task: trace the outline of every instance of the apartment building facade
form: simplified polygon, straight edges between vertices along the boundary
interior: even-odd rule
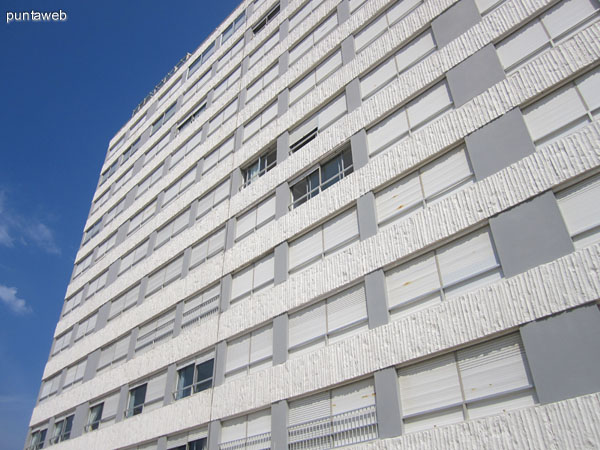
[[[598,0],[245,0],[209,38],[162,80],[110,142],[43,377],[24,448],[197,450],[201,449],[452,448],[591,448],[600,446],[600,188],[600,25]]]

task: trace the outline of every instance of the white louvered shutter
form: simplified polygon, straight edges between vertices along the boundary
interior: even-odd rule
[[[250,335],[247,335],[232,341],[230,341],[227,346],[226,367],[226,372],[232,371],[248,364],[250,347]]]
[[[128,335],[118,340],[114,345],[113,354],[113,361],[117,361],[125,358],[127,355],[129,347],[130,335]]]
[[[246,415],[238,418],[227,420],[222,423],[221,434],[221,441],[222,443],[234,441],[240,439],[246,438]]]
[[[295,268],[304,263],[320,255],[323,250],[323,243],[321,227],[320,227],[293,241],[289,246],[290,270]]]
[[[269,326],[256,331],[252,333],[250,343],[250,363],[252,363],[268,357],[271,357],[273,352],[273,329],[271,324]]]
[[[407,115],[405,110],[401,109],[390,116],[368,131],[367,136],[367,141],[370,155],[388,146],[397,140],[406,133],[408,132],[408,128]]]
[[[182,213],[173,221],[172,226],[172,235],[174,235],[178,233],[187,227],[189,223],[190,219],[190,209],[189,209]]]
[[[112,362],[114,354],[115,348],[115,343],[114,343],[102,349],[101,350],[98,366],[99,369],[107,366]]]
[[[123,304],[123,308],[124,310],[136,304],[139,296],[140,288],[140,284],[138,284],[138,285],[131,289],[126,293],[122,296],[124,302]]]
[[[212,209],[214,202],[214,190],[209,193],[201,198],[198,202],[197,210],[197,214],[196,218],[199,218],[205,214]]]
[[[432,296],[441,301],[439,290],[440,286],[438,273],[435,259],[432,252],[416,259],[403,264],[396,268],[386,273],[386,284],[388,296],[388,302],[390,308],[407,303],[420,296],[433,291]]]
[[[147,295],[155,291],[163,285],[166,270],[163,268],[149,276],[148,280],[147,289]]]
[[[256,215],[258,209],[254,208],[249,211],[238,218],[236,224],[236,237],[242,236],[249,232],[255,227],[256,223]]]
[[[165,393],[167,376],[167,372],[164,372],[150,379],[147,384],[146,398],[145,403],[148,403],[158,399],[163,398]]]
[[[390,58],[369,74],[360,81],[361,91],[363,98],[370,95],[383,86],[393,78],[395,77],[397,72],[394,58]]]
[[[272,282],[274,278],[274,255],[272,254],[265,258],[255,264],[254,269],[254,273],[253,288],[257,289],[268,284]]]
[[[413,129],[445,109],[452,105],[452,100],[446,82],[443,82],[423,94],[410,104],[407,109],[408,116],[411,128]]]
[[[326,325],[326,306],[324,301],[304,309],[290,316],[289,323],[289,346],[292,347],[315,338],[325,335],[327,330]]]
[[[329,332],[345,327],[349,325],[366,319],[367,315],[365,291],[364,285],[360,284],[333,297],[327,301],[327,319]]]
[[[207,258],[208,254],[208,247],[209,243],[206,239],[193,247],[192,250],[190,260],[190,267],[192,267],[203,261]]]
[[[181,274],[183,266],[183,254],[176,259],[167,265],[165,272],[165,284],[173,280],[178,278]]]
[[[331,416],[330,392],[326,391],[309,397],[296,400],[289,403],[289,425],[291,426],[300,424],[320,418]]]
[[[188,441],[188,433],[183,433],[173,436],[169,436],[167,439],[167,448],[170,449],[174,449],[180,447],[184,447],[185,450],[185,447]]]
[[[293,131],[291,132],[289,137],[290,147],[293,147],[297,142],[308,134],[313,130],[319,126],[319,121],[316,115],[305,122]]]
[[[145,242],[140,245],[134,250],[133,255],[134,255],[132,264],[133,263],[134,264],[138,262],[146,256],[148,252],[149,240],[146,240]]]
[[[173,224],[174,223],[170,223],[165,226],[159,230],[158,230],[155,242],[155,248],[157,248],[162,245],[169,240],[172,234]]]
[[[470,276],[474,274],[497,266],[498,264],[492,245],[489,230],[487,228],[465,236],[458,240],[447,245],[437,252],[442,280],[445,286]]]
[[[331,395],[332,415],[334,415],[346,412],[373,405],[375,404],[375,391],[372,378],[361,381],[337,388],[331,391]]]
[[[336,99],[319,112],[318,118],[318,122],[319,130],[323,130],[330,125],[335,121],[347,111],[346,101],[345,94]]]
[[[455,358],[452,353],[399,370],[399,381],[402,410],[404,415],[427,412],[436,408],[462,403],[462,397]]]
[[[464,148],[460,148],[443,156],[425,167],[422,171],[422,180],[425,197],[428,198],[445,190],[460,181],[469,178],[472,174]]]
[[[436,48],[436,45],[434,40],[432,31],[429,30],[414,40],[408,45],[403,48],[395,57],[397,66],[399,72],[403,71],[428,53]]]
[[[209,248],[208,246],[208,251],[209,257],[220,251],[223,250],[225,243],[226,232],[225,228],[223,228],[217,232],[210,237],[208,242]]]
[[[111,319],[121,312],[123,309],[125,295],[122,295],[116,299],[111,302],[109,310],[109,314],[108,318]]]
[[[258,206],[257,211],[256,224],[259,226],[275,217],[275,210],[276,202],[274,195],[262,203]]]
[[[358,225],[356,209],[354,208],[334,218],[323,225],[324,251],[327,252],[342,244],[358,237]]]
[[[375,200],[378,220],[381,223],[408,210],[412,207],[422,202],[423,197],[418,173],[414,173],[404,178],[378,193]]]
[[[231,298],[236,299],[246,294],[251,291],[253,283],[254,266],[250,266],[237,274],[233,276]]]
[[[558,196],[558,203],[570,235],[573,236],[600,226],[600,176],[595,176],[576,185],[562,192]],[[585,246],[590,245],[600,240],[600,230],[597,230],[593,236],[579,240],[575,239],[576,248],[582,248]]]
[[[214,205],[215,205],[219,203],[223,200],[229,197],[230,186],[230,182],[229,179],[216,188],[214,196]]]
[[[247,436],[249,437],[271,432],[271,409],[266,409],[248,415],[247,424]]]
[[[207,438],[208,436],[208,429],[204,427],[205,428],[202,428],[190,431],[188,435],[188,442],[192,442],[203,438]]]
[[[117,392],[107,397],[103,400],[104,404],[102,410],[102,419],[103,423],[108,420],[113,420],[117,413],[118,402],[119,398],[119,393]]]

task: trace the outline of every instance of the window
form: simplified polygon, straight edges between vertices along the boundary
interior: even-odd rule
[[[437,305],[442,301],[450,299],[499,280],[502,276],[500,265],[495,253],[491,235],[487,227],[460,238],[426,254],[413,259],[397,267],[386,272],[386,283],[388,298],[388,305],[390,309],[392,320],[422,309]]]
[[[506,336],[403,368],[398,371],[401,406],[405,432],[412,432],[486,416],[517,408],[529,406],[537,403],[532,383],[529,378],[526,358],[518,333]]]
[[[123,312],[136,305],[137,301],[139,297],[140,289],[140,284],[138,284],[119,296],[115,299],[111,301],[109,311],[108,320],[111,320]]]
[[[53,435],[50,441],[51,444],[55,444],[62,441],[68,440],[70,437],[74,416],[75,415],[71,415],[55,422]]]
[[[165,112],[161,114],[159,118],[152,124],[152,129],[151,134],[153,135],[175,114],[176,110],[176,102],[168,107]]]
[[[75,338],[75,342],[81,339],[85,336],[94,332],[97,320],[98,313],[96,312],[83,320],[79,322],[76,333]]]
[[[231,61],[243,50],[244,46],[244,37],[242,36],[226,53],[221,56],[217,63],[217,73],[222,69]]]
[[[322,4],[324,0],[312,0],[307,2],[304,6],[291,17],[289,21],[289,33],[291,34],[296,27],[302,23],[316,10],[318,6]]]
[[[198,200],[197,214],[196,218],[199,219],[205,215],[226,199],[229,198],[230,190],[230,180],[229,178]]]
[[[311,449],[324,449],[345,446],[378,438],[375,398],[373,379],[367,379],[314,395],[289,402],[288,425],[288,446],[290,450]]]
[[[279,67],[277,63],[268,68],[263,74],[261,74],[257,80],[247,87],[246,94],[246,103],[247,103],[256,96],[260,93],[267,89],[271,84],[279,75]]]
[[[322,132],[334,123],[347,112],[345,93],[332,101],[315,114],[300,125],[290,132],[289,140],[290,144],[290,152],[294,153],[314,139],[317,135],[317,132]]]
[[[227,347],[225,369],[225,377],[229,379],[257,371],[272,366],[273,342],[273,332],[272,325],[268,325],[244,336],[240,338],[232,340],[227,343]]]
[[[243,188],[249,185],[255,180],[262,176],[276,165],[277,161],[277,154],[276,147],[262,155],[250,165],[246,168],[242,170],[243,177],[244,181]]]
[[[289,63],[290,67],[298,60],[315,46],[338,25],[337,15],[336,11],[328,17],[313,31],[299,43],[289,51]]]
[[[147,285],[146,298],[164,287],[181,276],[183,265],[183,254],[182,254],[149,276]]]
[[[84,232],[84,236],[83,240],[82,245],[86,243],[93,237],[100,232],[100,231],[102,227],[102,221],[101,219],[97,221],[89,228]]]
[[[95,201],[94,199],[92,210],[91,212],[92,214],[98,211],[109,199],[111,195],[110,188],[109,186]]]
[[[67,315],[72,309],[74,309],[80,305],[83,299],[83,289],[81,289],[75,294],[65,300],[65,302],[63,310],[63,317]]]
[[[138,185],[138,188],[136,192],[136,198],[138,198],[159,180],[162,176],[163,168],[162,164],[158,167]]]
[[[158,100],[158,104],[157,108],[160,108],[168,99],[172,97],[172,96],[178,89],[181,83],[183,77],[179,77],[176,81],[174,81],[168,89],[160,96]]]
[[[40,395],[40,401],[51,396],[55,395],[58,390],[59,382],[60,384],[61,373],[54,376],[43,381],[41,390]]]
[[[130,134],[133,134],[145,121],[146,117],[146,113],[145,113],[139,117],[130,128]]]
[[[67,369],[63,386],[63,391],[72,386],[81,382],[82,382],[86,367],[87,359],[85,359],[71,366]]]
[[[370,155],[371,155],[387,150],[410,133],[415,131],[423,127],[433,121],[438,119],[453,108],[453,102],[446,81],[444,81],[429,89],[402,108],[393,113],[371,129],[367,130],[367,141]]]
[[[149,241],[147,238],[143,243],[139,245],[133,250],[123,257],[121,258],[119,266],[119,271],[118,275],[121,275],[132,267],[147,256],[148,252]]]
[[[63,350],[69,347],[72,335],[73,327],[66,332],[61,335],[55,339],[54,344],[52,350],[52,356],[56,355]]]
[[[596,68],[591,72],[579,77],[574,81],[544,97],[523,110],[523,117],[532,139],[536,145],[545,144],[571,133],[577,129],[588,124],[598,117],[600,105],[600,69]]]
[[[96,293],[105,287],[107,279],[108,270],[106,270],[94,279],[89,283],[88,288],[86,295],[86,299],[88,299]]]
[[[407,1],[397,2],[389,9],[356,34],[354,39],[356,52],[357,54],[359,53],[378,37],[389,29],[394,24],[411,12],[419,5],[422,3],[422,0],[405,0]]]
[[[217,284],[185,301],[183,308],[183,316],[181,328],[183,329],[196,323],[202,322],[212,316],[219,312],[220,288],[220,284]]]
[[[116,171],[118,167],[118,161],[115,161],[110,167],[103,172],[102,172],[99,185],[101,185],[105,183],[110,176],[112,176]]]
[[[158,230],[155,243],[155,249],[159,248],[166,243],[172,238],[177,235],[181,232],[186,229],[190,221],[190,217],[191,209],[189,208],[183,212],[160,229]]]
[[[202,174],[203,176],[216,166],[219,162],[223,161],[226,157],[232,154],[234,150],[234,136],[232,135],[224,141],[209,154],[206,156],[204,158],[202,166]]]
[[[140,414],[143,410],[145,399],[146,398],[147,384],[143,384],[129,391],[129,395],[128,406],[125,412],[125,417],[129,417]]]
[[[261,290],[266,288],[273,284],[274,280],[274,254],[270,254],[257,262],[233,275],[231,293],[231,303],[238,301],[247,296],[255,294]]]
[[[137,354],[150,349],[157,343],[172,335],[175,322],[175,309],[173,309],[139,327],[138,337],[137,337],[135,349],[136,354]]]
[[[170,140],[171,134],[167,131],[165,135],[153,146],[147,151],[144,155],[143,167],[147,166],[154,158],[157,155],[166,147]]]
[[[163,203],[163,207],[165,206],[183,194],[196,180],[196,167],[189,170],[180,178],[167,188],[164,192]]]
[[[510,72],[517,69],[544,51],[555,46],[585,27],[597,16],[598,3],[588,0],[572,0],[568,2],[561,2],[534,20],[519,29],[502,41],[496,46],[499,59],[506,71]]]
[[[207,445],[208,429],[204,427],[189,432],[180,434],[173,436],[169,436],[167,439],[167,450],[207,450]]]
[[[130,168],[120,177],[114,182],[113,186],[113,190],[111,195],[115,195],[117,191],[121,189],[126,182],[130,180],[133,174],[133,168]]]
[[[136,152],[138,148],[138,144],[140,143],[142,137],[138,137],[127,149],[123,154],[121,164],[123,164]]]
[[[207,106],[206,98],[199,103],[199,105],[195,107],[193,111],[182,120],[178,126],[178,132],[182,131],[189,125],[195,122],[202,114],[206,110]],[[173,161],[171,161],[171,167],[175,166],[174,165]]]
[[[600,201],[600,175],[596,175],[558,193],[557,198],[559,207],[566,224],[568,230],[573,240],[575,248],[578,250],[594,244],[600,241]]]
[[[214,52],[215,48],[215,42],[212,42],[203,52],[189,67],[188,74],[188,78],[202,65],[211,57]]]
[[[99,428],[102,417],[103,408],[105,403],[101,403],[91,407],[89,411],[87,423],[85,427],[85,431],[91,431],[96,430]]]
[[[221,431],[221,443],[218,450],[257,449],[267,449],[271,448],[271,413],[270,409],[265,409],[251,414],[222,422]]]
[[[246,17],[245,11],[243,11],[223,32],[221,36],[221,44],[225,43],[241,26],[245,23]]]
[[[116,341],[102,348],[98,364],[97,372],[110,367],[116,367],[124,362],[125,362],[128,352],[130,339],[130,333],[122,337]]]
[[[125,134],[124,134],[119,137],[119,138],[115,143],[115,144],[110,147],[108,151],[108,154],[109,156],[117,150],[122,146],[125,140]]]
[[[275,17],[279,14],[280,8],[279,2],[269,10],[252,28],[253,34],[255,35],[259,33],[263,28],[265,28],[268,23],[272,22]]]
[[[368,329],[366,298],[364,284],[360,284],[290,315],[289,320],[289,348],[290,358],[297,357]]]
[[[97,247],[95,262],[99,261],[102,257],[116,245],[116,240],[117,234],[116,232],[111,235]]]
[[[192,247],[189,266],[190,270],[198,266],[224,250],[226,234],[226,229],[224,227],[213,233],[196,244]]]
[[[238,107],[238,101],[237,97],[233,100],[215,116],[209,121],[208,135],[212,134],[220,127],[225,124],[228,120],[232,118],[237,111]]]
[[[43,448],[46,437],[47,431],[47,429],[43,429],[41,430],[37,430],[32,433],[29,447],[27,447],[27,450],[38,450]]]
[[[412,173],[403,177],[398,181],[376,194],[375,200],[378,222],[380,226],[386,226],[407,218],[426,207],[474,183],[474,177],[464,145],[460,147],[440,157]]]
[[[235,231],[236,241],[239,241],[246,237],[261,227],[275,219],[276,198],[274,194],[267,199],[243,214],[237,217]]]
[[[277,30],[262,43],[249,57],[249,65],[248,70],[254,67],[258,61],[262,60],[264,56],[268,54],[279,42],[279,31]]]
[[[154,200],[146,206],[130,219],[128,230],[128,234],[132,233],[138,229],[145,223],[154,216],[157,210],[157,202],[158,201]]]
[[[73,279],[77,278],[80,274],[87,270],[91,265],[93,255],[93,251],[77,263],[76,262],[75,267],[73,275]]]
[[[408,44],[404,45],[397,53],[381,64],[376,68],[360,79],[360,86],[363,99],[367,98],[385,87],[405,71],[436,50],[436,46],[432,31],[430,29],[411,40]]]
[[[212,72],[210,69],[202,75],[184,94],[182,104],[186,104],[191,98],[205,86],[210,80],[212,76]]]
[[[292,203],[290,209],[296,208],[336,183],[353,172],[352,157],[350,148],[347,148],[339,154],[318,166],[308,175],[299,180],[291,186]]]
[[[296,84],[290,88],[289,97],[290,107],[294,104],[317,86],[318,86],[326,80],[338,69],[342,66],[342,60],[341,51],[339,48],[330,56],[309,73]]]
[[[118,203],[108,210],[108,211],[104,216],[104,222],[105,226],[106,226],[125,209],[125,197],[123,197]]]
[[[240,80],[241,76],[241,65],[238,65],[228,76],[224,78],[222,82],[217,85],[214,89],[213,94],[213,103],[215,102],[228,90],[233,91],[231,90],[239,90],[239,85],[236,89],[235,84]]]
[[[174,394],[175,401],[199,392],[203,391],[212,387],[213,383],[214,359],[214,353],[199,357],[196,361],[185,363],[184,366],[177,371],[177,388]]]
[[[270,105],[266,106],[263,110],[244,125],[243,138],[244,142],[264,128],[277,117],[278,110],[278,106],[277,101],[273,101]]]

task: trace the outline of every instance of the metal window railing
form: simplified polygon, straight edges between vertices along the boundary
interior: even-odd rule
[[[271,432],[265,433],[240,439],[227,442],[223,443],[219,445],[219,450],[267,450],[271,448]]]
[[[189,385],[181,387],[181,388],[173,392],[173,396],[174,400],[178,400],[208,389],[212,387],[213,378],[210,377]]]
[[[288,446],[289,450],[312,449],[326,449],[339,447],[375,439],[378,437],[376,410],[375,405],[369,406],[323,418],[288,427]]]

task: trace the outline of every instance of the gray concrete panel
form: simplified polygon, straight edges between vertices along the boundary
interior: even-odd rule
[[[148,245],[146,257],[150,257],[154,251],[155,243],[156,245],[157,232],[155,229],[150,235],[148,239]]]
[[[106,281],[106,286],[108,286],[113,283],[117,279],[119,272],[120,263],[120,259],[118,259],[111,264],[108,269]]]
[[[94,378],[96,374],[101,352],[99,348],[94,351],[88,355],[85,369],[82,381],[84,383]]]
[[[123,420],[127,404],[129,392],[129,385],[125,385],[120,387],[119,397],[117,405],[117,409],[115,418],[115,422],[119,422]]]
[[[221,425],[220,421],[216,420],[209,423],[208,428],[208,450],[219,450],[219,446],[221,433]]]
[[[337,6],[337,16],[338,24],[341,24],[350,18],[350,11],[349,0],[342,0]]]
[[[158,438],[157,445],[157,450],[167,450],[167,437],[165,436],[160,436],[162,437]]]
[[[243,133],[244,129],[243,125],[242,125],[237,128],[235,132],[234,143],[234,152],[239,150],[242,146],[243,142]]]
[[[54,417],[51,417],[48,422],[47,427],[47,431],[43,447],[41,448],[48,448],[50,445],[50,438],[51,438],[53,434],[55,421]]]
[[[243,177],[241,169],[239,167],[235,169],[234,169],[231,175],[231,186],[230,193],[231,197],[238,193],[240,189],[243,184]]]
[[[287,429],[288,419],[288,405],[286,400],[284,400],[271,404],[271,448],[274,450],[288,450],[288,433]]]
[[[499,259],[505,276],[510,277],[542,264],[552,261],[574,251],[573,244],[561,215],[553,192],[546,192],[534,198],[504,212],[497,216],[490,219],[490,226]]]
[[[365,129],[362,129],[351,137],[351,146],[352,160],[354,171],[355,171],[361,168],[366,165],[369,161],[368,147],[367,142],[367,137]]]
[[[235,235],[236,219],[234,218],[230,218],[227,223],[226,228],[225,251],[226,251],[232,248],[235,243]]]
[[[545,404],[600,391],[600,341],[600,312],[596,304],[591,304],[527,324],[520,331],[539,402]]]
[[[528,155],[532,154],[535,150],[524,121],[521,111],[516,108],[466,137],[465,142],[476,180],[483,179],[493,174]]]
[[[348,113],[350,113],[358,108],[362,105],[362,99],[360,87],[360,82],[358,78],[356,78],[346,84],[345,89],[346,96],[347,108]]]
[[[181,301],[177,303],[175,313],[174,323],[173,334],[173,338],[174,338],[180,334],[181,330],[182,320],[183,316],[184,302]]]
[[[136,307],[137,306],[141,305],[144,301],[147,289],[148,281],[148,276],[144,276],[140,282],[140,287],[138,299],[136,303]]]
[[[385,324],[389,323],[389,314],[386,288],[385,281],[385,275],[383,269],[378,270],[370,273],[365,276],[365,287],[367,306],[369,328],[372,329]]]
[[[214,387],[219,386],[224,383],[225,375],[225,370],[226,356],[227,346],[225,341],[220,341],[215,347],[215,358],[214,381]]]
[[[475,4],[474,0],[461,0],[432,21],[432,29],[438,48],[442,48],[450,42],[465,32],[474,25],[478,23],[481,19],[479,12]]]
[[[280,117],[282,116],[288,111],[289,107],[289,89],[287,88],[282,91],[279,94],[277,98],[278,104],[278,112],[277,116]]]
[[[286,242],[284,242],[275,247],[274,252],[274,285],[280,284],[286,281],[288,276],[289,256],[289,244]]]
[[[280,184],[276,189],[276,219],[283,217],[288,211],[290,200],[290,191],[289,186],[287,182]]]
[[[170,364],[167,368],[167,374],[164,394],[163,403],[164,406],[171,404],[174,400],[172,395],[174,390],[177,375],[176,364]]]
[[[342,41],[341,46],[342,64],[345,65],[354,59],[355,55],[355,51],[354,38],[353,36],[349,36]]]
[[[378,229],[375,202],[375,197],[373,192],[369,192],[358,198],[357,203],[357,211],[360,239],[361,240],[365,240],[377,234]]]
[[[288,314],[284,314],[274,318],[273,323],[273,365],[283,364],[287,360],[288,354]]]
[[[286,50],[280,56],[278,60],[278,76],[282,76],[287,70],[289,66],[289,52],[290,51]]]
[[[132,177],[133,177],[142,170],[144,161],[143,162],[144,158],[139,158],[134,162],[132,172]]]
[[[184,252],[182,266],[182,270],[181,277],[182,279],[186,277],[189,271],[189,269],[191,258],[191,253],[192,249],[193,248],[189,247],[184,250]]]
[[[278,137],[276,143],[276,149],[277,155],[276,154],[277,164],[281,164],[289,155],[290,150],[289,145],[289,131],[286,131]]]
[[[139,333],[139,327],[137,327],[132,330],[129,339],[128,351],[126,359],[128,361],[134,357],[137,338]]]
[[[285,39],[286,39],[289,33],[289,19],[284,19],[286,20],[282,21],[279,27],[279,42],[281,42]],[[281,4],[283,2],[280,2],[280,8],[282,11],[285,7]]]
[[[402,434],[402,416],[400,406],[400,400],[397,374],[395,368],[391,367],[374,373],[374,379],[376,398],[376,408],[378,427],[378,437],[384,439],[394,437]]]
[[[231,297],[232,279],[232,274],[228,274],[223,276],[221,280],[220,291],[220,303],[219,307],[221,312],[226,311],[229,307]]]
[[[117,231],[115,247],[119,245],[127,239],[129,222],[125,222],[119,227]]]
[[[156,201],[156,211],[154,215],[156,216],[157,215],[162,211],[164,200],[165,193],[166,192],[162,191],[158,194]]]
[[[109,315],[111,302],[107,302],[99,308],[95,326],[94,331],[96,332],[100,330],[105,327],[108,321],[108,317]],[[73,337],[75,334],[73,332]]]
[[[505,72],[500,62],[493,44],[489,44],[447,72],[446,77],[455,107],[461,106],[505,78]]]
[[[85,426],[87,422],[89,407],[89,403],[87,402],[77,406],[75,410],[74,415],[70,437],[71,440],[83,434]]]

